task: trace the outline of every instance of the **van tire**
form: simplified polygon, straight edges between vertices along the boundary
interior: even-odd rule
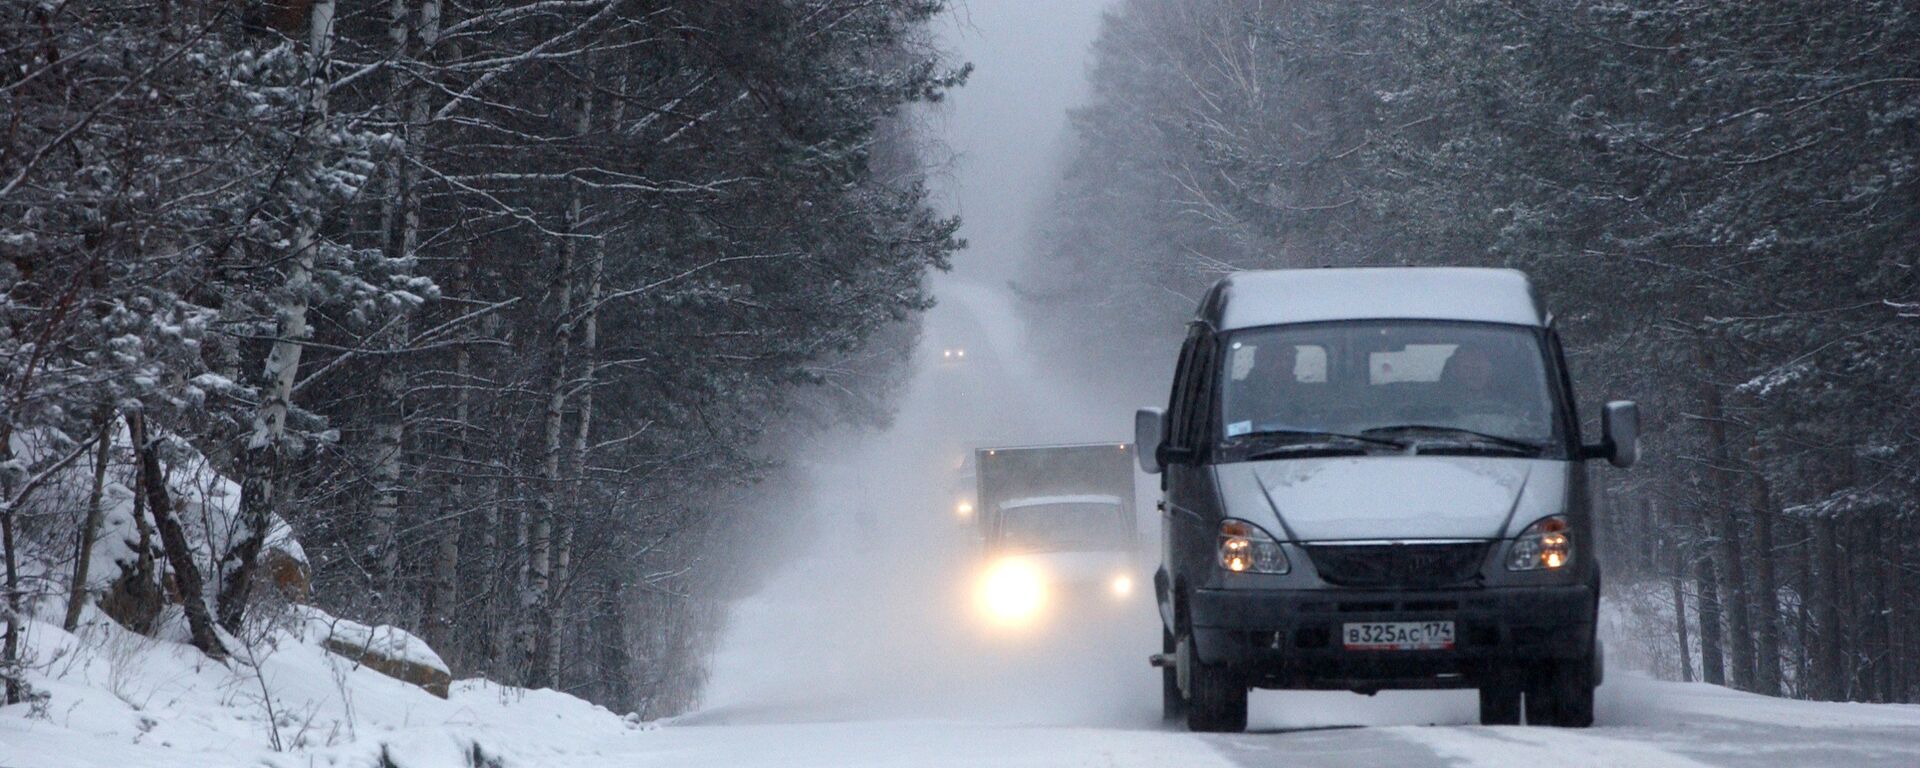
[[[1186,715],[1189,730],[1196,732],[1243,732],[1246,728],[1248,709],[1248,687],[1243,677],[1233,670],[1223,665],[1206,664],[1195,658],[1190,665],[1189,678],[1189,694]]]
[[[1509,683],[1488,685],[1479,689],[1479,721],[1482,726],[1517,725],[1521,724],[1521,689]]]
[[[1595,660],[1590,657],[1551,661],[1534,674],[1528,685],[1525,706],[1528,724],[1572,728],[1588,728],[1594,723]]]
[[[1187,702],[1180,688],[1178,670],[1176,664],[1168,663],[1161,666],[1163,702],[1163,719],[1169,721],[1181,719],[1187,714]],[[1163,658],[1173,659],[1178,650],[1178,643],[1173,634],[1163,626]]]
[[[1563,661],[1554,664],[1550,684],[1554,691],[1556,715],[1555,725],[1566,728],[1587,728],[1593,725],[1595,708],[1595,660],[1590,657]]]

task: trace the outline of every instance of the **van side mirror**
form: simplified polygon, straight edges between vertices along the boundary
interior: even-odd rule
[[[1602,414],[1602,444],[1588,448],[1585,452],[1592,458],[1605,458],[1616,467],[1626,468],[1636,464],[1639,452],[1639,414],[1637,404],[1632,401],[1611,401],[1605,404]]]
[[[1166,412],[1160,408],[1141,408],[1136,411],[1134,427],[1135,437],[1135,453],[1140,470],[1148,474],[1157,474],[1163,470],[1159,457],[1166,430]]]

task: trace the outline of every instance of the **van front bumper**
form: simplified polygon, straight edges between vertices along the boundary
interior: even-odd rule
[[[1250,684],[1270,688],[1311,688],[1370,691],[1386,688],[1467,688],[1510,677],[1531,664],[1552,660],[1592,658],[1597,594],[1588,584],[1423,591],[1385,590],[1194,590],[1189,608],[1195,655],[1204,663],[1228,666],[1246,675]],[[1342,624],[1379,621],[1402,622],[1453,621],[1456,642],[1446,650],[1349,650],[1342,644]]]

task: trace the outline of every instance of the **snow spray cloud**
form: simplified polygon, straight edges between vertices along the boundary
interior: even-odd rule
[[[956,284],[929,320],[919,357],[936,361],[916,378],[891,429],[883,434],[851,435],[809,467],[811,495],[796,501],[810,508],[822,529],[810,553],[736,608],[708,696],[711,717],[759,720],[917,716],[1017,722],[1078,723],[1152,722],[1158,678],[1143,662],[1156,648],[1151,602],[1144,593],[1099,619],[1046,615],[1038,625],[1013,631],[993,628],[978,615],[970,599],[983,565],[972,525],[954,510],[971,486],[962,462],[975,446],[1123,440],[1126,419],[1115,413],[1083,414],[1069,393],[1051,390],[1023,354],[1011,308],[1000,293]],[[949,361],[944,351],[966,349],[966,362]],[[1145,585],[1148,556],[1131,578]]]
[[[955,503],[972,489],[964,458],[980,446],[1130,440],[1132,403],[1099,402],[1077,383],[1060,381],[1030,351],[1020,309],[1005,281],[1020,272],[1058,165],[1067,111],[1081,96],[1081,71],[1105,0],[1048,3],[972,0],[956,9],[947,44],[977,68],[967,87],[954,95],[935,123],[956,159],[940,193],[962,217],[969,246],[954,274],[934,278],[940,305],[928,314],[916,357],[916,372],[892,425],[884,432],[856,431],[825,437],[805,455],[807,486],[776,502],[810,514],[818,533],[803,556],[761,591],[737,604],[717,658],[702,720],[730,722],[858,718],[931,717],[1028,723],[1143,724],[1157,721],[1158,677],[1144,659],[1159,650],[1151,599],[1143,588],[1122,608],[1094,620],[1046,623],[1021,634],[987,628],[969,600],[982,566],[975,529],[956,514]],[[1140,540],[1148,546],[1132,579],[1146,585],[1152,562],[1153,519],[1141,514]],[[1142,479],[1138,496],[1149,510],[1153,487]],[[1089,343],[1125,343],[1096,336]]]

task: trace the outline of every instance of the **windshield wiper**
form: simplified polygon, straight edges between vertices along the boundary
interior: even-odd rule
[[[1407,424],[1369,428],[1362,431],[1363,434],[1415,432],[1437,432],[1464,436],[1477,441],[1494,443],[1500,446],[1530,453],[1537,453],[1545,449],[1546,445],[1513,437],[1487,433],[1459,427],[1439,425]]]
[[[1254,461],[1310,455],[1365,455],[1370,446],[1381,446],[1403,451],[1407,445],[1399,441],[1381,437],[1316,430],[1292,429],[1270,429],[1246,434],[1238,437],[1255,439],[1292,438],[1292,442],[1272,446],[1250,453],[1245,460]]]
[[[1319,430],[1287,428],[1257,430],[1237,437],[1244,439],[1270,437],[1316,439],[1327,441],[1335,440],[1366,443],[1400,449],[1406,448],[1406,443],[1398,440],[1366,434],[1356,434]]]

